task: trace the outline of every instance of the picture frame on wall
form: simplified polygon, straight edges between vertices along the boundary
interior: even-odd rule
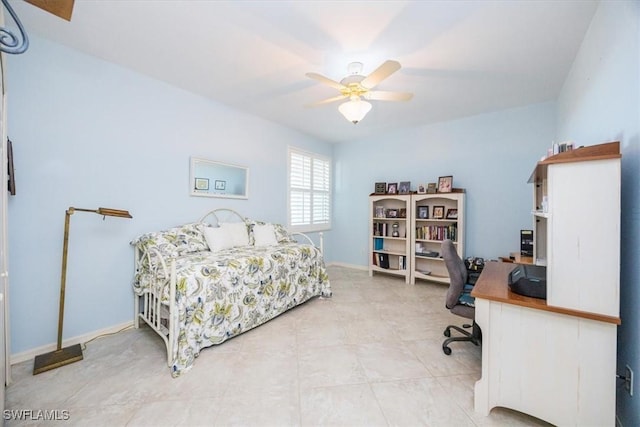
[[[438,182],[438,192],[441,193],[448,193],[452,192],[452,185],[453,177],[451,176],[440,176]]]
[[[194,186],[195,190],[204,191],[210,190],[209,189],[209,179],[207,178],[195,178]]]
[[[433,209],[432,218],[435,219],[444,219],[445,214],[444,210],[444,206],[434,206]]]

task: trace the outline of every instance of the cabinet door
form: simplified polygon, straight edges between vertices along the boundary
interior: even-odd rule
[[[548,304],[612,316],[619,316],[620,179],[620,161],[616,159],[603,160],[551,165],[548,171],[548,197],[549,207],[547,249],[549,262],[547,270]]]

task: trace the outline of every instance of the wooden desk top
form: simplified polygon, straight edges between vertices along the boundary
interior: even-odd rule
[[[620,318],[559,307],[551,306],[547,305],[547,300],[524,296],[511,292],[507,283],[508,275],[518,264],[501,262],[487,262],[471,294],[475,298],[485,299],[500,302],[536,309],[574,316],[610,323],[621,324]]]

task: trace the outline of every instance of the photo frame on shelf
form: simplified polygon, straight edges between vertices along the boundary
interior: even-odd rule
[[[445,213],[444,208],[446,207],[442,206],[433,206],[433,210],[432,217],[434,219],[444,219]]]
[[[453,184],[453,177],[451,176],[440,176],[438,182],[438,192],[441,193],[448,193],[452,192]]]
[[[226,181],[222,180],[215,180],[214,186],[215,184],[215,190],[225,190],[226,188]]]
[[[420,219],[428,219],[429,217],[429,207],[427,206],[418,206],[417,213],[417,218]]]
[[[410,182],[408,181],[403,181],[405,182],[400,182],[399,186],[399,190],[398,193],[401,194],[409,194],[410,192]]]
[[[386,182],[376,182],[375,185],[375,189],[374,193],[377,194],[385,194],[386,192]]]
[[[386,217],[389,218],[397,218],[398,216],[398,209],[387,209],[386,213]]]
[[[385,218],[385,210],[384,206],[376,206],[375,209],[375,217],[378,218]]]
[[[437,191],[437,184],[435,183],[428,183],[427,186],[427,194],[435,194]]]
[[[387,186],[387,194],[397,194],[398,184],[396,183],[388,183]]]
[[[205,191],[209,190],[209,179],[207,178],[195,178],[194,186],[194,190]]]
[[[458,209],[456,208],[450,208],[452,209],[448,209],[446,215],[446,219],[458,219]]]
[[[406,208],[400,208],[398,214],[400,219],[401,218],[406,218]]]
[[[426,194],[427,192],[427,184],[419,184],[417,188],[417,193],[420,194]]]

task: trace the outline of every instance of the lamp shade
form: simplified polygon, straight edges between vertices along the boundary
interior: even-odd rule
[[[372,108],[371,104],[367,102],[362,100],[358,97],[354,98],[349,101],[342,104],[338,108],[340,112],[346,119],[355,124],[362,120],[365,116]]]

